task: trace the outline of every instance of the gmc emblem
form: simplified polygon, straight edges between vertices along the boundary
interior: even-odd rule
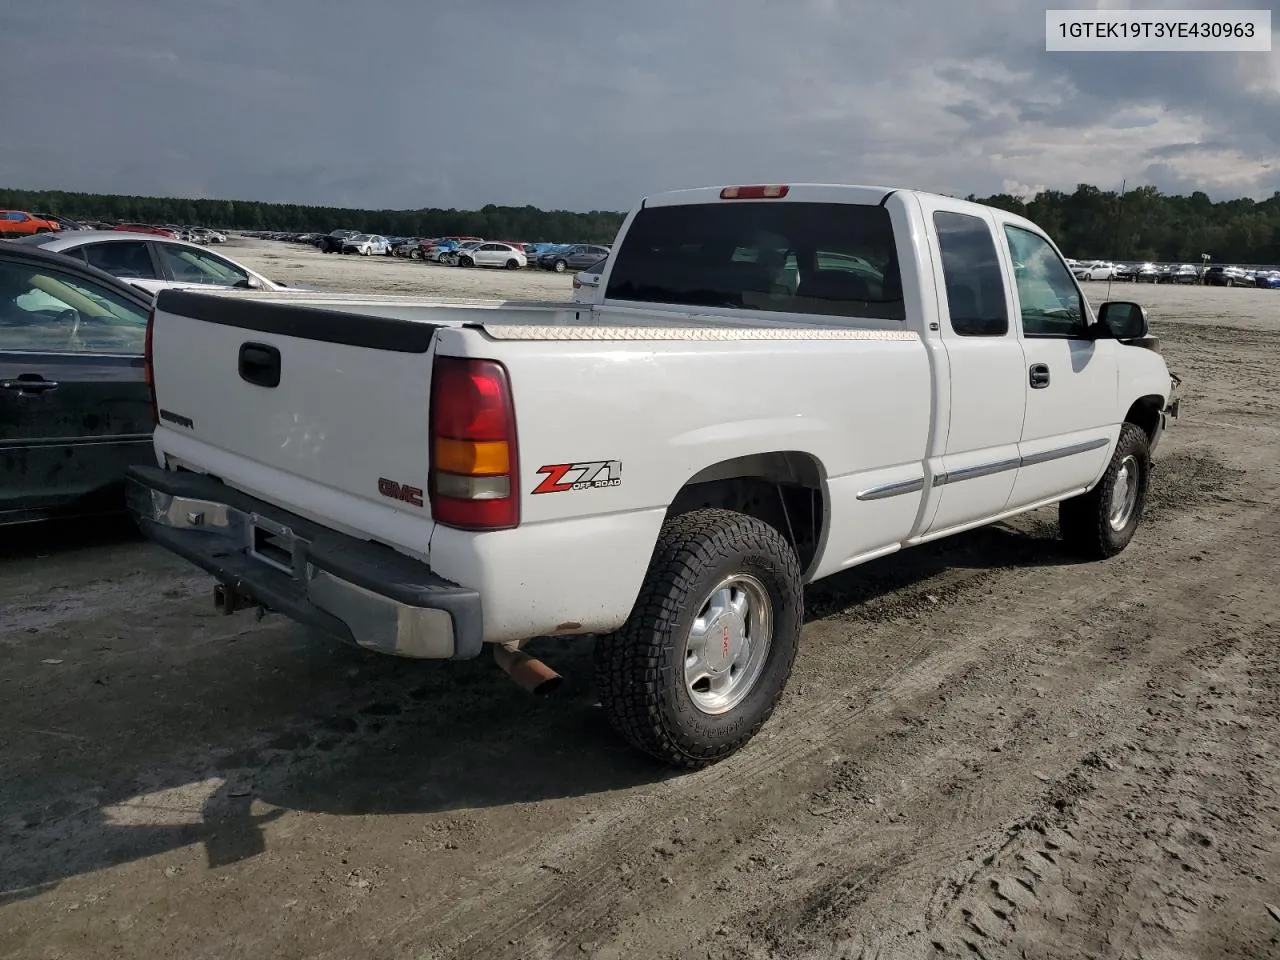
[[[424,506],[423,492],[421,488],[401,484],[381,476],[378,480],[378,490],[382,496],[409,504],[420,508]]]

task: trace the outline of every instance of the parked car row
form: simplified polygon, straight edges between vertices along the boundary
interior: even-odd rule
[[[229,235],[225,232],[202,226],[187,226],[175,224],[161,225],[131,222],[79,221],[52,214],[7,209],[0,211],[0,238],[10,238],[57,232],[82,231],[123,231],[133,233],[146,233],[201,244],[222,243],[227,241]]]
[[[1216,265],[1205,268],[1185,263],[1151,263],[1115,262],[1102,260],[1086,261],[1066,260],[1076,279],[1083,281],[1111,281],[1213,285],[1220,286],[1233,286],[1276,287],[1280,270],[1248,269],[1237,266]]]
[[[245,236],[276,241],[310,244],[327,253],[357,254],[367,256],[384,255],[454,266],[492,266],[514,269],[533,267],[561,273],[584,270],[610,254],[608,245],[540,242],[536,243],[481,238],[472,236],[404,237],[369,234],[341,228],[329,233],[246,232]]]

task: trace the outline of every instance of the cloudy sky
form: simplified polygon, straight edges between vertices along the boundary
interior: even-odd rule
[[[900,185],[960,194],[1142,183],[1177,193],[1201,188],[1216,198],[1269,195],[1280,188],[1280,41],[1270,53],[1045,53],[1044,7],[1011,0],[785,0],[108,0],[0,0],[0,186],[247,199],[378,208],[530,203],[545,208],[624,209],[648,192],[707,184],[812,180]],[[1277,0],[1151,4],[1077,3],[1053,7],[1270,7],[1275,29]]]

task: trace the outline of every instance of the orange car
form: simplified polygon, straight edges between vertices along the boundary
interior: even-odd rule
[[[8,210],[0,210],[0,237],[16,237],[56,231],[60,228],[57,223],[37,217],[26,211]]]

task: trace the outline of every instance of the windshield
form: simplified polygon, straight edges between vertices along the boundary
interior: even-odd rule
[[[644,208],[634,218],[614,258],[605,299],[768,311],[903,320],[905,316],[893,231],[888,211],[879,206],[831,203],[759,202],[695,204]]]

